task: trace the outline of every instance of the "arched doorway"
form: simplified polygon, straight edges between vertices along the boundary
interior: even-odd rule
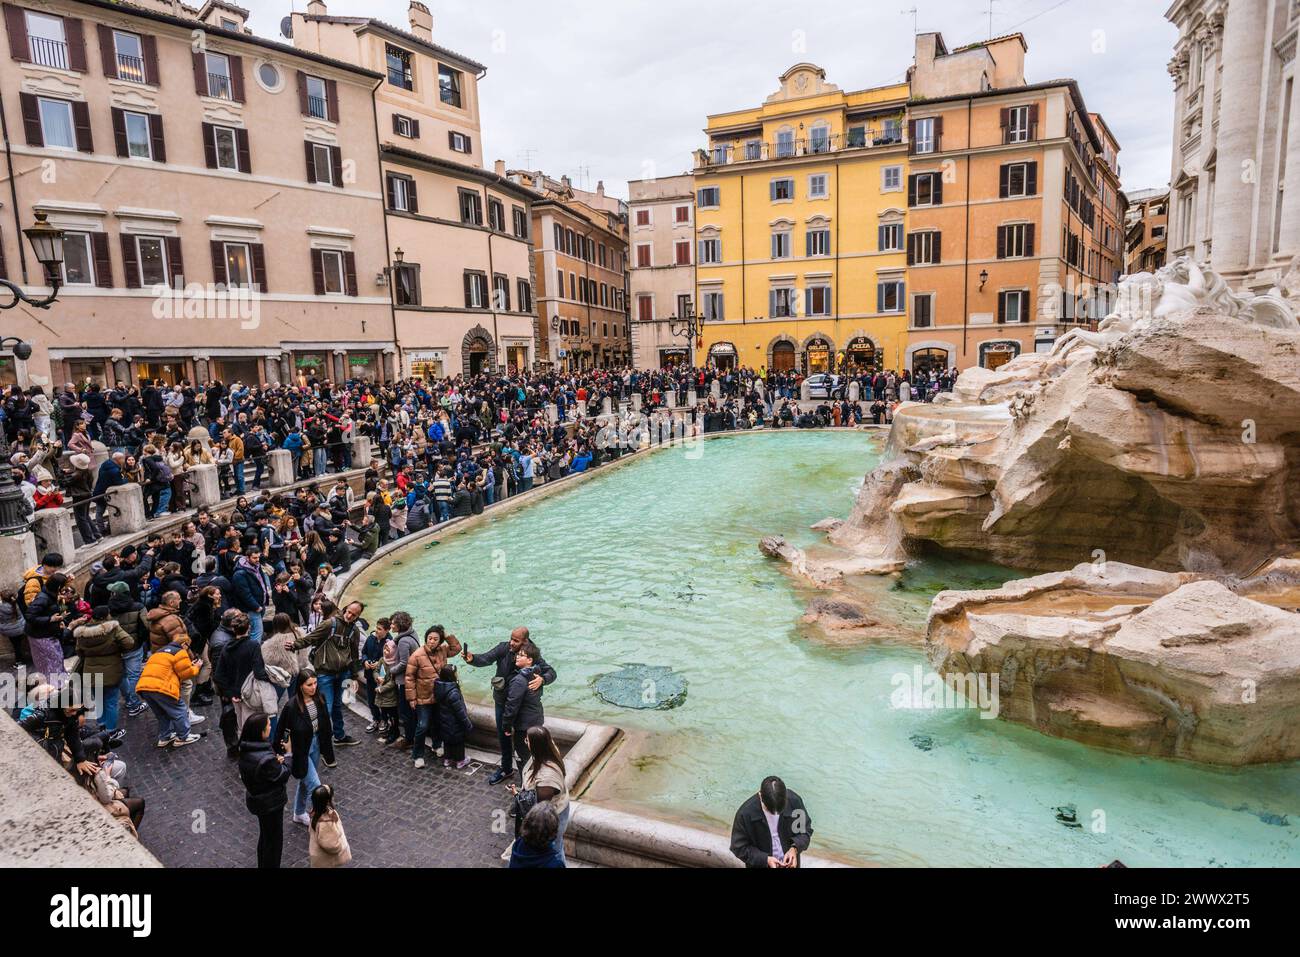
[[[982,343],[979,350],[980,360],[980,365],[991,370],[998,369],[1020,353],[1020,343],[1010,340],[1001,340]]]
[[[736,367],[737,353],[735,346],[729,342],[717,342],[710,347],[708,355],[708,362],[720,372],[724,372],[732,370]]]
[[[475,376],[495,369],[493,354],[495,350],[494,341],[490,333],[480,325],[473,328],[465,335],[462,344],[462,371],[465,376]]]
[[[911,366],[913,374],[918,376],[946,370],[948,366],[948,353],[945,349],[933,348],[924,348],[913,353]]]
[[[851,340],[844,351],[846,371],[851,374],[879,370],[879,352],[871,339],[865,336],[860,336]]]
[[[773,344],[771,348],[771,355],[770,370],[777,372],[792,371],[795,367],[795,347],[793,341],[783,340]]]
[[[805,374],[811,374],[831,371],[832,351],[831,343],[823,337],[817,336],[808,340],[805,345],[804,356],[804,368]]]

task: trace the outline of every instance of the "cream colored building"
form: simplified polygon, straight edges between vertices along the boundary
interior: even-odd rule
[[[433,378],[448,374],[531,368],[535,360],[530,191],[483,166],[478,85],[487,68],[434,42],[433,17],[423,3],[410,3],[408,31],[366,16],[331,16],[324,2],[314,0],[291,18],[294,45],[352,62],[381,75],[374,97],[386,210],[387,242],[397,338],[401,346],[402,374]]]
[[[685,337],[672,335],[671,318],[683,315],[688,299],[693,303],[696,277],[696,257],[694,177],[690,174],[629,182],[629,280],[633,365],[640,369],[656,369],[680,362],[690,362],[691,348]]]
[[[1167,248],[1170,259],[1184,254],[1209,263],[1232,285],[1263,291],[1277,283],[1289,262],[1300,252],[1300,100],[1296,88],[1297,33],[1300,29],[1300,3],[1295,0],[1177,0],[1165,13],[1180,33],[1169,66],[1175,84],[1174,131]]]
[[[244,26],[245,10],[213,1],[198,9],[161,0],[34,0],[3,5],[8,47],[0,55],[0,89],[8,139],[0,198],[0,269],[36,296],[46,285],[20,232],[39,211],[67,232],[67,257],[59,300],[48,312],[24,308],[5,312],[3,332],[33,344],[30,360],[0,362],[0,379],[50,387],[69,381],[205,380],[280,381],[303,378],[390,378],[395,370],[396,338],[387,288],[378,282],[386,264],[381,173],[374,135],[372,92],[381,75],[348,62],[253,36]]]

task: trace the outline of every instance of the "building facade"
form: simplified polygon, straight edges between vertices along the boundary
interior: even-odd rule
[[[693,309],[696,286],[695,262],[698,253],[696,241],[693,178],[691,174],[629,182],[629,276],[633,365],[640,369],[657,369],[689,361],[694,347],[681,334],[673,336],[673,320]],[[719,366],[735,361],[735,355],[725,356],[715,352],[713,357]]]
[[[574,188],[567,176],[555,179],[537,171],[511,170],[508,179],[533,192],[534,268],[537,282],[536,307],[539,361],[552,368],[567,370],[621,367],[631,362],[631,337],[628,318],[627,262],[628,244],[627,204],[606,194],[602,183],[592,192]]]
[[[902,367],[906,321],[904,229],[907,221],[905,124],[906,84],[846,93],[827,81],[823,69],[804,62],[783,73],[779,89],[757,107],[708,117],[708,148],[697,153],[694,173],[697,252],[695,305],[704,322],[695,362],[806,372]]]
[[[1168,188],[1140,190],[1127,195],[1125,273],[1153,272],[1166,264],[1167,232],[1170,192]]]
[[[209,2],[201,9],[155,0],[126,5],[102,0],[43,0],[3,5],[8,51],[0,57],[0,91],[9,140],[4,172],[9,181],[0,235],[4,275],[37,296],[47,285],[20,232],[40,212],[67,234],[60,300],[47,311],[16,309],[6,314],[5,333],[30,341],[35,351],[26,363],[5,355],[0,380],[42,385],[219,379],[245,382],[394,377],[396,336],[386,289],[375,281],[384,270],[382,184],[370,97],[380,75],[357,65],[252,36],[238,6]],[[303,158],[315,154],[325,168],[312,175]]]
[[[1296,95],[1296,54],[1300,17],[1300,3],[1291,0],[1178,0],[1164,14],[1180,32],[1169,67],[1175,85],[1173,154],[1170,186],[1168,255],[1187,255],[1211,265],[1232,285],[1261,292],[1276,284],[1300,249],[1300,153],[1300,96]]]
[[[918,34],[908,115],[909,162],[907,184],[908,341],[904,365],[910,369],[981,366],[995,368],[1022,352],[1046,350],[1071,324],[1089,322],[1109,311],[1109,286],[1118,279],[1122,252],[1118,146],[1095,114],[1089,113],[1074,80],[1029,84],[1023,72],[1027,46],[1022,35],[1015,34],[948,50],[940,33]]]
[[[433,42],[433,18],[423,3],[410,3],[409,30],[400,30],[373,18],[330,15],[321,0],[314,0],[291,18],[294,45],[353,62],[383,77],[375,90],[373,122],[377,124],[387,232],[388,278],[403,375],[430,378],[495,370],[519,371],[531,368],[536,358],[531,243],[531,192],[483,165],[478,83],[487,70],[480,64]]]

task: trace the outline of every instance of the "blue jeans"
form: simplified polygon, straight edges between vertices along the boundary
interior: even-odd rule
[[[424,757],[425,751],[425,737],[432,730],[434,742],[431,746],[435,753],[441,746],[441,742],[438,738],[436,723],[436,704],[416,705],[416,714],[417,718],[414,738],[412,742],[412,755],[414,759],[420,759]]]
[[[561,861],[567,863],[564,850],[564,836],[570,821],[572,808],[572,802],[570,801],[565,810],[559,817],[557,834],[554,842],[558,852],[558,855]]]
[[[109,731],[117,730],[119,719],[119,686],[105,686],[103,690],[103,696],[98,719]]]
[[[436,503],[440,523],[444,523],[450,520],[451,516],[451,506],[450,502],[440,501]]]
[[[495,503],[496,485],[486,485],[484,491],[484,504],[489,506]]]
[[[236,492],[241,495],[245,493],[245,463],[241,461],[234,464],[233,471],[233,475]]]
[[[141,697],[153,712],[158,722],[158,738],[160,742],[172,735],[182,738],[189,736],[190,730],[188,710],[182,702],[157,692],[146,691],[141,693]]]
[[[343,706],[343,681],[349,677],[349,672],[319,672],[317,676],[319,692],[329,704],[333,735],[335,741],[339,741],[345,736]]]
[[[298,780],[295,792],[294,805],[294,812],[295,816],[308,813],[310,806],[310,795],[321,783],[317,767],[320,757],[319,740],[313,736],[307,762],[307,769],[305,777]]]
[[[254,458],[254,467],[255,471],[253,485],[254,489],[262,487],[261,486],[266,461],[264,457]]]
[[[161,488],[158,493],[157,504],[153,517],[160,517],[167,514],[172,495],[172,490],[170,485]]]
[[[132,710],[144,703],[135,691],[135,687],[142,671],[144,659],[143,654],[144,650],[142,646],[123,654],[124,679],[119,687],[120,693],[125,696],[127,708]]]
[[[312,449],[313,463],[313,475],[318,476],[325,474],[327,467],[327,450],[322,447]]]
[[[250,623],[248,637],[250,641],[256,642],[260,643],[263,633],[263,616],[261,611],[246,613]]]

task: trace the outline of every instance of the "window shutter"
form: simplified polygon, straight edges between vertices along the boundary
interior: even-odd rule
[[[140,288],[140,278],[135,237],[124,233],[119,236],[124,268],[124,287],[130,289]]]
[[[213,269],[213,278],[214,284],[224,286],[228,283],[224,245],[221,241],[210,241],[210,250]]]
[[[337,81],[331,79],[326,81],[327,107],[327,117],[332,122],[338,122],[339,118],[337,87]]]
[[[885,289],[883,283],[878,283],[877,288],[877,312],[882,314],[885,310]]]
[[[420,135],[420,130],[419,121],[415,119],[411,119],[411,138],[418,139]]]
[[[81,101],[73,101],[72,108],[76,137],[77,149],[82,152],[90,153],[94,152],[93,140],[88,103]]]
[[[310,108],[307,79],[307,75],[300,70],[296,72],[296,78],[300,109],[301,116],[310,116]]]
[[[217,160],[214,128],[212,124],[207,123],[203,123],[204,154],[207,168],[212,169],[217,169]]]
[[[237,151],[237,164],[240,172],[251,173],[251,162],[248,131],[242,127],[235,130]]]
[[[314,294],[318,296],[322,296],[326,294],[323,251],[319,249],[314,248],[310,250],[314,290]]]
[[[1025,255],[1032,257],[1034,254],[1035,223],[1028,223],[1025,228]]]
[[[941,232],[937,231],[932,234],[932,257],[931,262],[934,264],[939,264],[942,262],[941,253]]]
[[[773,318],[777,316],[777,290],[769,290],[769,318]]]
[[[117,61],[112,29],[104,24],[96,24],[96,30],[101,56],[101,60],[103,73],[106,78],[118,78]]]
[[[1026,290],[1021,293],[1019,298],[1020,304],[1020,321],[1026,324],[1029,320],[1029,292]]]
[[[418,212],[418,205],[416,183],[414,177],[407,180],[408,203],[409,211],[414,214]]]
[[[344,266],[346,285],[346,292],[348,296],[355,297],[359,295],[356,269],[355,256],[354,252],[347,250],[344,254]]]
[[[31,62],[30,45],[26,28],[25,14],[24,10],[9,4],[4,4],[3,8],[6,27],[12,59],[23,62]]]
[[[776,181],[770,181],[769,186],[769,195],[770,201],[775,201],[776,197]]]
[[[394,177],[390,174],[385,177],[387,200],[387,205],[390,210],[395,208]],[[314,181],[314,163],[309,154],[308,158],[309,168],[309,181]],[[310,152],[310,145],[308,149]]]
[[[117,157],[128,157],[129,151],[125,126],[124,113],[121,109],[111,107],[111,117]]]
[[[1006,319],[1006,292],[998,292],[997,323],[1005,323]]]
[[[40,120],[37,98],[32,94],[20,93],[20,102],[23,119],[27,145],[37,147],[43,147],[43,132]]]
[[[166,149],[162,118],[160,114],[149,114],[148,118],[153,155],[155,162],[166,163]]]
[[[145,77],[146,83],[156,86],[161,86],[160,72],[158,67],[157,44],[156,36],[144,35],[142,41]]]
[[[167,237],[166,241],[170,280],[173,288],[181,288],[183,284],[184,264],[180,237]]]
[[[68,55],[68,63],[71,70],[84,73],[88,72],[87,65],[87,57],[84,33],[84,23],[80,18],[64,17],[64,26]]]
[[[908,196],[907,202],[909,207],[915,206],[917,201],[917,182],[919,174],[910,174],[908,178],[907,196]]]
[[[456,135],[455,131],[449,130],[448,135],[449,149],[456,151],[456,145],[455,141]]]
[[[937,152],[942,149],[941,142],[943,127],[943,116],[935,116],[933,125],[934,131],[934,150]]]
[[[941,205],[943,202],[943,178],[941,174],[937,173],[931,173],[932,197],[932,201],[933,205]]]
[[[233,101],[243,103],[245,99],[245,94],[243,70],[243,58],[239,56],[229,55],[228,59],[231,78],[232,97]]]
[[[209,91],[205,53],[201,51],[192,51],[192,61],[195,84],[196,94],[200,96],[209,96]]]
[[[833,294],[832,288],[828,286],[825,290],[826,310],[826,315],[834,315]]]
[[[909,266],[915,264],[915,246],[916,234],[910,232],[906,238],[906,261]]]
[[[336,187],[340,187],[344,186],[343,179],[341,147],[335,146],[330,147],[333,183]]]
[[[1029,140],[1035,140],[1038,138],[1037,133],[1037,128],[1039,120],[1039,108],[1038,104],[1031,104],[1029,108]]]
[[[400,134],[399,125],[399,114],[394,113],[391,116],[393,130],[394,134]],[[300,97],[305,93],[305,88],[300,90]]]
[[[250,242],[249,246],[252,263],[252,269],[254,282],[258,291],[265,293],[269,291],[267,279],[265,256],[263,244]]]
[[[1009,195],[1009,180],[1010,164],[1004,164],[1000,166],[999,177],[999,198],[1007,198]]]
[[[318,182],[315,160],[314,145],[311,141],[305,141],[304,146],[307,174],[307,183],[313,183]],[[391,183],[390,177],[390,200],[389,205],[392,206]]]
[[[810,288],[805,288],[805,306],[804,313],[809,316],[813,314],[813,290]]]
[[[1037,161],[1026,163],[1026,191],[1028,195],[1037,195]]]
[[[1000,127],[1004,129],[1004,130],[1009,127],[1010,108],[1000,108]],[[1005,133],[1004,135],[1004,142],[1005,140]]]
[[[909,154],[915,154],[916,132],[916,120],[908,120],[907,132],[909,148]]]
[[[472,137],[467,135],[464,137],[465,145],[465,151],[468,155],[473,152]]]
[[[463,276],[465,304],[465,308],[472,308],[473,304],[472,299],[472,276],[469,272],[465,272]]]
[[[996,232],[996,258],[1001,259],[1005,258],[1006,252],[1006,226],[998,226]]]
[[[109,247],[108,234],[101,232],[91,233],[93,253],[95,262],[96,286],[104,288],[110,288],[114,287]]]

